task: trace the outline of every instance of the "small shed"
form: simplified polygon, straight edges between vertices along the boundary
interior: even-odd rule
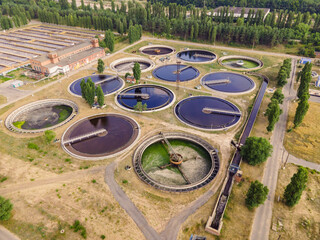
[[[307,62],[311,63],[311,59],[309,58],[303,58],[300,60],[300,64],[306,64]]]
[[[19,80],[14,80],[16,81],[12,81],[10,85],[12,86],[10,87],[16,88],[21,87],[19,86],[23,86],[24,82],[23,84],[23,81]]]
[[[126,78],[126,82],[129,83],[135,84],[136,82],[136,78],[135,80],[134,76],[132,76],[128,75]]]
[[[315,86],[318,87],[320,87],[320,76],[319,76],[317,81],[315,82]]]

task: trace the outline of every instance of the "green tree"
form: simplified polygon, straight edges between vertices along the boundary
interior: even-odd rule
[[[132,69],[134,77],[136,80],[137,81],[139,81],[141,76],[141,71],[140,64],[137,62],[135,62],[133,69]]]
[[[99,105],[100,105],[101,108],[104,104],[104,94],[102,89],[100,85],[96,88],[96,90],[97,100]]]
[[[55,139],[56,135],[54,131],[50,130],[47,130],[44,132],[45,140],[47,143],[48,144],[49,144]]]
[[[279,87],[274,93],[272,97],[271,96],[271,100],[275,99],[278,100],[279,104],[282,104],[283,103],[284,95],[282,92],[282,91]]]
[[[267,131],[269,132],[273,131],[274,127],[274,126],[279,119],[280,114],[281,116],[282,111],[280,108],[278,100],[274,99],[272,99],[270,103],[269,102],[268,107],[265,114],[268,118],[269,124],[267,127]]]
[[[114,51],[114,47],[115,41],[113,32],[109,29],[110,30],[107,30],[105,34],[105,38],[104,40],[108,49],[112,52]]]
[[[290,206],[291,207],[298,203],[301,197],[302,193],[306,187],[306,186],[308,179],[308,172],[306,168],[302,167],[300,167],[297,173],[295,173],[291,179],[291,181],[287,186],[284,193],[284,198],[286,205]]]
[[[89,78],[88,79],[86,83],[87,84],[86,89],[86,100],[90,106],[92,106],[94,102],[95,94],[95,85],[92,80],[93,79]]]
[[[0,197],[0,220],[9,220],[11,216],[11,212],[13,208],[13,206],[9,199],[6,199],[1,196]]]
[[[100,73],[103,73],[105,66],[105,65],[103,61],[104,60],[98,59],[97,71]]]
[[[76,0],[72,0],[71,6],[73,10],[77,10]]]
[[[308,111],[309,107],[308,99],[309,97],[309,93],[305,93],[301,98],[299,101],[296,111],[294,119],[294,128],[298,127],[302,122],[305,116]]]
[[[147,104],[145,103],[146,104],[142,104],[142,102],[138,101],[140,102],[136,102],[138,103],[134,106],[134,110],[136,111],[143,112],[141,111],[146,111],[147,109]]]
[[[268,188],[258,181],[257,180],[253,182],[252,181],[248,190],[245,201],[246,205],[249,209],[252,209],[264,203],[267,198],[267,197],[269,190]]]
[[[260,137],[248,137],[246,140],[245,144],[241,147],[241,149],[240,153],[242,157],[248,164],[252,165],[256,165],[261,163],[267,160],[268,157],[271,156],[272,150],[272,146],[267,139]]]

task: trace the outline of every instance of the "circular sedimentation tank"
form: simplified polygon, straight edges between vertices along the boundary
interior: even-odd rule
[[[30,103],[19,108],[12,112],[6,119],[5,124],[8,129],[15,132],[26,133],[34,133],[41,132],[52,129],[56,128],[70,121],[78,112],[78,106],[74,102],[64,99],[49,99],[47,100],[42,100]]]
[[[171,54],[175,52],[175,49],[173,47],[162,45],[147,45],[149,46],[145,46],[139,49],[140,52],[147,55],[158,56],[166,55]]]
[[[173,104],[175,100],[175,96],[173,92],[167,88],[161,86],[155,85],[149,85],[146,84],[142,85],[136,85],[125,89],[116,95],[116,103],[121,107],[127,110],[134,111],[139,111],[137,108],[137,104],[141,102],[141,106],[144,106],[143,112],[150,112],[162,110],[169,107]]]
[[[100,85],[103,91],[105,96],[113,93],[119,90],[124,87],[124,83],[123,79],[118,76],[114,75],[92,75],[81,78],[80,78],[74,81],[70,84],[68,89],[70,93],[76,96],[80,96],[81,98],[81,89],[80,84],[83,78],[86,81],[90,78],[97,86]]]
[[[206,63],[215,61],[217,57],[216,56],[213,52],[205,50],[185,50],[178,53],[177,54],[177,58],[181,59],[183,61],[195,63]]]
[[[213,90],[223,92],[230,94],[243,94],[247,93],[251,91],[255,88],[255,82],[250,78],[244,75],[228,72],[217,72],[215,73],[210,73],[201,78],[201,83],[202,85],[211,90]]]
[[[194,190],[203,187],[212,181],[218,173],[220,165],[217,150],[212,147],[208,142],[194,135],[183,133],[159,133],[143,142],[136,150],[133,157],[133,165],[136,173],[142,181],[160,190],[175,192],[185,192]]]
[[[154,68],[155,65],[154,62],[149,59],[145,58],[132,57],[130,58],[124,58],[116,60],[110,64],[110,68],[115,71],[121,73],[132,72],[132,68],[137,61],[140,65],[141,71],[144,72],[148,71]]]
[[[182,122],[192,127],[203,130],[223,130],[232,127],[238,123],[241,117],[241,113],[237,106],[226,100],[214,97],[206,96],[194,96],[196,97],[191,97],[181,100],[175,107],[174,112],[177,118]]]
[[[226,56],[219,58],[218,63],[219,61],[219,64],[231,69],[235,70],[250,71],[259,69],[263,67],[263,62],[258,59],[251,57],[246,56],[230,55],[231,56]]]
[[[69,127],[64,133],[61,139],[61,146],[66,152],[74,157],[85,160],[99,160],[116,156],[131,147],[138,138],[140,133],[140,129],[138,123],[133,119],[123,115],[117,114],[98,114],[81,119]]]
[[[177,78],[178,69],[178,65],[176,64],[171,64],[167,65],[164,65],[159,67],[154,70],[153,71],[153,76],[161,80],[169,81],[172,82],[176,82]],[[200,74],[199,70],[192,66],[183,64],[180,64],[179,68],[180,74],[179,78],[181,82],[185,81],[189,81],[194,79],[198,77]]]

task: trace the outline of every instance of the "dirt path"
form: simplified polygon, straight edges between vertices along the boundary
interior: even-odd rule
[[[15,184],[6,185],[5,187],[0,188],[0,195],[5,195],[14,192],[20,191],[24,191],[31,188],[35,188],[40,187],[44,185],[54,184],[58,182],[65,182],[75,178],[81,178],[88,175],[93,175],[97,174],[101,172],[102,173],[105,168],[105,166],[99,166],[97,167],[93,167],[90,169],[72,172],[55,176],[56,177],[53,177],[27,182]]]
[[[278,172],[280,165],[284,159],[281,159],[282,153],[284,150],[283,141],[286,129],[289,106],[290,102],[294,99],[296,94],[293,88],[293,84],[295,76],[296,62],[295,57],[292,61],[292,68],[290,81],[287,83],[283,89],[283,93],[285,97],[282,108],[283,112],[280,116],[279,120],[275,126],[271,139],[271,143],[273,146],[273,151],[272,156],[268,159],[265,167],[263,176],[262,183],[268,187],[269,191],[268,197],[264,204],[259,207],[258,208],[255,214],[254,221],[252,227],[250,239],[255,240],[268,240],[271,223],[272,215],[272,211],[276,188],[277,184]]]

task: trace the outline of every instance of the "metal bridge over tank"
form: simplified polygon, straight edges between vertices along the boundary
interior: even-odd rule
[[[96,85],[109,81],[116,79],[118,79],[118,76],[113,76],[109,77],[105,79],[101,80],[97,82],[95,82],[95,86]]]
[[[186,66],[178,70],[173,72],[174,74],[178,74],[178,71],[180,73],[185,70],[192,67],[193,66],[188,65],[190,66]]]
[[[213,59],[216,57],[214,55],[210,55],[204,54],[196,53],[192,56],[197,57],[201,57],[206,58]]]
[[[98,129],[100,130],[96,130],[79,136],[75,137],[72,138],[63,142],[63,144],[67,145],[68,144],[70,145],[71,144],[82,141],[86,139],[87,139],[98,136],[98,135],[107,134],[107,130],[105,129]]]
[[[203,113],[211,114],[212,113],[222,114],[224,115],[241,116],[241,113],[237,111],[225,110],[218,109],[214,108],[204,107],[202,110]]]
[[[228,79],[221,79],[217,80],[206,80],[205,83],[207,85],[223,84],[229,84],[231,81]]]
[[[145,93],[121,93],[117,95],[122,96],[126,96],[141,97],[143,99],[149,99],[150,95]]]

